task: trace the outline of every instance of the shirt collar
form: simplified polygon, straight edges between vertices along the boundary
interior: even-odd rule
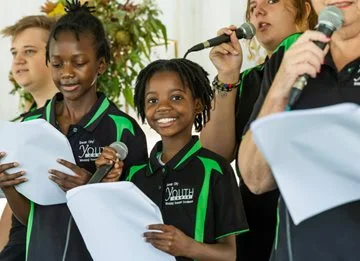
[[[169,161],[164,166],[168,168],[174,170],[180,170],[184,168],[198,152],[202,147],[199,140],[198,136],[193,136],[189,142]],[[162,152],[162,141],[158,141],[150,153],[150,157],[147,174],[150,175],[156,172],[160,168],[164,167],[159,163],[157,155]]]
[[[110,101],[107,99],[103,93],[98,93],[98,98],[96,102],[92,107],[90,111],[81,119],[78,125],[89,131],[93,131],[98,125],[105,114],[104,112],[108,109],[110,105]],[[45,118],[48,122],[54,126],[56,126],[56,103],[63,100],[63,94],[57,93],[47,104],[45,107]]]
[[[360,57],[358,57],[358,58],[345,65],[342,71],[346,70],[350,73],[352,73],[356,70],[358,70],[360,73]],[[332,57],[330,50],[326,55],[325,58],[324,65],[331,67],[336,73],[337,71],[337,69]],[[355,73],[357,73],[356,71]]]

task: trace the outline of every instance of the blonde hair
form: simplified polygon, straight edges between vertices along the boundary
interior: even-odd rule
[[[287,8],[295,12],[295,17],[294,22],[296,27],[299,32],[303,32],[310,28],[314,28],[317,23],[317,15],[314,10],[311,0],[291,0],[287,2]],[[260,47],[258,42],[255,37],[247,42],[249,54],[247,58],[251,60],[259,56]],[[250,0],[247,0],[247,7],[245,15],[246,21],[249,22],[250,20]],[[256,63],[261,63],[265,57],[260,57]],[[307,17],[307,2],[310,7],[310,11]]]
[[[31,16],[26,16],[19,20],[13,25],[7,27],[1,30],[1,34],[6,37],[11,37],[13,38],[26,29],[31,28],[40,28],[46,30],[50,32],[50,31],[52,27],[55,23],[56,22],[56,18],[43,15],[33,15]]]
[[[311,0],[291,0],[289,4],[291,9],[295,11],[295,24],[300,31],[304,31],[308,29],[309,28],[314,28],[317,23],[317,15],[314,10]],[[246,21],[250,22],[250,0],[247,1],[246,17]],[[306,3],[310,5],[311,9],[309,14],[307,17],[307,12]]]

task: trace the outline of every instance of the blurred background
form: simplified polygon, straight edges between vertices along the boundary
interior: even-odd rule
[[[167,52],[163,46],[155,47],[152,59],[163,58],[182,57],[189,48],[198,43],[216,36],[216,31],[222,27],[232,24],[239,26],[244,22],[244,17],[246,1],[242,0],[154,0],[158,8],[162,12],[159,17],[163,24],[166,26],[169,43]],[[19,99],[18,95],[10,95],[9,93],[13,87],[8,78],[11,61],[10,48],[10,38],[0,38],[0,54],[1,58],[0,63],[0,120],[10,120],[19,114]],[[35,14],[41,14],[40,9],[46,0],[12,0],[10,1],[4,1],[0,10],[0,28],[11,25],[23,16]],[[215,70],[208,58],[209,50],[204,50],[200,52],[190,54],[188,58],[202,65],[210,74],[210,80],[215,76]],[[245,60],[243,70],[255,62]],[[243,42],[245,49],[247,50],[246,44]],[[137,0],[132,2],[136,3],[141,1]]]
[[[150,59],[182,57],[189,48],[196,44],[216,36],[217,29],[233,24],[239,27],[244,21],[246,4],[246,0],[152,0],[157,6],[161,13],[158,18],[165,26],[167,31],[168,45],[167,49],[162,45],[154,46],[152,50]],[[18,94],[13,95],[9,93],[14,87],[8,78],[11,63],[10,44],[10,38],[0,38],[0,120],[10,120],[21,113],[20,98]],[[0,28],[11,25],[24,16],[37,14],[41,14],[41,7],[45,4],[46,0],[12,0],[2,2],[2,7],[0,10]],[[199,52],[189,54],[188,58],[201,65],[209,72],[211,80],[215,75],[215,70],[208,57],[209,49]],[[160,138],[146,125],[142,125],[147,136],[149,150],[153,145]],[[255,59],[249,61],[247,51],[248,49],[246,41],[242,41],[243,48],[245,52],[244,59],[243,70],[255,64]],[[136,114],[129,105],[125,108],[132,116],[136,117]],[[137,4],[145,1],[130,1],[132,3]],[[128,3],[129,1],[119,1],[120,2]],[[150,62],[145,60],[144,65]],[[124,97],[119,100],[124,102]],[[0,214],[2,209],[0,203]]]

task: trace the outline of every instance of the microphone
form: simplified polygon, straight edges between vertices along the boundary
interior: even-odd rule
[[[322,32],[328,37],[330,38],[334,32],[340,28],[343,24],[344,20],[344,15],[342,10],[334,6],[328,6],[321,11],[319,15],[318,22],[317,26],[315,27],[316,31]],[[299,98],[301,94],[303,89],[307,84],[310,77],[307,73],[298,78],[292,87],[288,101],[287,110],[290,110]],[[313,41],[317,46],[323,50],[326,47],[327,43],[317,41]]]
[[[109,165],[106,165],[100,166],[92,176],[88,182],[87,184],[91,184],[100,182],[111,170],[113,168],[113,164]],[[118,155],[118,159],[123,160],[125,159],[128,153],[128,149],[126,145],[122,142],[121,142],[117,141],[119,142],[114,142],[109,146],[114,149],[115,149]]]
[[[188,53],[203,50],[203,49],[219,45],[223,43],[230,42],[230,36],[225,34],[224,34],[208,40],[202,43],[196,45],[189,49],[186,54],[185,58]],[[235,30],[236,36],[239,39],[252,39],[256,32],[255,26],[250,23],[245,23]]]

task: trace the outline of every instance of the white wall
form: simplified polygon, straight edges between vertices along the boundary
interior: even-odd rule
[[[233,24],[238,26],[244,22],[245,12],[245,5],[246,1],[242,0],[224,0],[220,2],[219,0],[157,0],[161,9],[163,10],[163,20],[166,24],[168,29],[170,39],[176,39],[179,44],[179,56],[182,57],[189,48],[198,43],[202,42],[215,36],[218,29]],[[216,72],[208,58],[209,50],[205,50],[203,51],[189,54],[188,58],[202,65],[210,74],[212,78]],[[245,60],[244,68],[250,67],[251,63]]]

